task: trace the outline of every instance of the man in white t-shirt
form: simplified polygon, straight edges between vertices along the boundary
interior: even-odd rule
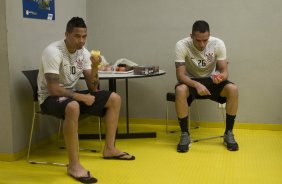
[[[103,159],[134,160],[135,157],[125,152],[123,152],[115,148],[115,139],[121,103],[121,98],[117,93],[103,90],[98,90],[99,79],[98,74],[98,66],[101,62],[102,56],[92,56],[84,46],[86,41],[87,33],[87,28],[83,19],[78,17],[74,17],[67,23],[65,35],[65,39],[52,43],[46,47],[42,54],[42,62],[39,70],[38,79],[38,90],[40,107],[44,113],[52,115],[64,119],[64,124],[63,131],[68,154],[69,162],[67,170],[68,174],[77,180],[83,183],[96,183],[97,179],[92,176],[81,164],[79,160],[78,149],[78,142],[77,135],[79,114],[84,113],[98,115],[105,111],[105,121],[106,133],[105,144],[103,152]],[[83,73],[88,89],[87,91],[77,91],[73,88]]]
[[[188,123],[189,118],[188,109],[194,99],[198,98],[201,99],[209,99],[221,103],[226,103],[226,128],[224,134],[224,143],[229,151],[237,151],[239,147],[234,137],[233,130],[238,104],[238,89],[236,85],[228,80],[228,65],[225,46],[224,42],[220,39],[210,36],[209,24],[206,21],[200,20],[194,23],[192,29],[192,35],[177,42],[175,50],[176,55],[175,64],[178,83],[175,87],[176,101],[175,99],[176,110],[181,130],[181,135],[179,143],[177,146],[177,152],[185,152],[189,151],[190,141],[190,135],[188,129],[189,121]]]

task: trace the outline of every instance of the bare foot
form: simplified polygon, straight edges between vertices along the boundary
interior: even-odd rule
[[[81,165],[80,164],[76,164],[72,165],[70,164],[67,169],[67,173],[72,176],[77,177],[84,177],[88,175],[88,171]]]
[[[67,171],[68,175],[75,179],[76,180],[82,183],[96,183],[98,180],[92,176],[91,175],[89,171],[88,171],[79,164],[73,165],[70,164],[68,167]]]

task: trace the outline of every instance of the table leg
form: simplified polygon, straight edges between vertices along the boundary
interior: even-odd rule
[[[129,110],[128,105],[128,80],[126,77],[126,126],[127,134],[129,134],[129,111],[128,108]]]
[[[109,79],[109,91],[116,92],[116,79]]]
[[[115,136],[118,138],[124,138],[122,139],[131,138],[156,138],[156,132],[146,132],[134,133],[130,133],[129,130],[129,105],[128,88],[128,78],[126,78],[125,81],[126,92],[125,96],[126,94],[126,100],[125,98],[126,102],[126,134],[119,133]]]

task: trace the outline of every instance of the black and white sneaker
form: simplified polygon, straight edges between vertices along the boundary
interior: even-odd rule
[[[191,142],[190,137],[187,132],[182,132],[181,135],[179,143],[177,146],[177,151],[182,153],[190,151],[189,150],[190,144]]]
[[[235,140],[233,132],[229,130],[230,131],[226,131],[228,132],[224,134],[224,143],[229,151],[236,151],[240,148],[239,147],[236,141]]]

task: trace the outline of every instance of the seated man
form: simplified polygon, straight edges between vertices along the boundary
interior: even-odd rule
[[[176,98],[175,102],[176,110],[181,130],[180,142],[177,146],[177,152],[186,152],[189,150],[190,140],[190,136],[188,130],[188,109],[194,99],[199,98],[209,99],[221,103],[226,103],[226,127],[224,135],[224,142],[228,150],[233,151],[238,150],[238,145],[234,138],[233,132],[232,132],[237,111],[238,101],[238,90],[236,85],[228,80],[228,69],[227,64],[226,49],[223,41],[217,38],[210,36],[209,24],[206,22],[201,20],[194,23],[192,29],[192,35],[177,42],[175,51],[176,55],[175,63],[176,67],[176,74],[178,82],[175,88]]]
[[[119,150],[115,146],[115,139],[118,122],[121,103],[121,99],[119,95],[113,92],[98,90],[99,79],[98,76],[98,66],[101,61],[101,56],[92,56],[84,46],[86,41],[87,33],[86,25],[83,19],[78,17],[74,17],[67,23],[65,35],[65,39],[52,43],[43,51],[41,66],[39,70],[38,81],[38,87],[39,101],[41,108],[46,114],[50,114],[64,119],[64,125],[63,130],[65,142],[67,148],[69,161],[67,171],[70,176],[84,183],[94,183],[98,180],[91,176],[89,172],[80,164],[78,152],[78,121],[80,113],[87,113],[95,115],[106,109],[105,118],[106,135],[103,156],[106,159],[134,160],[135,157]],[[82,93],[73,89],[82,74],[84,75],[89,91],[89,93]]]

